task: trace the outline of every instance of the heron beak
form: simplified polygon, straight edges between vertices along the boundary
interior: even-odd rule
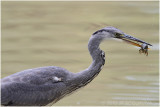
[[[142,47],[140,46],[144,43],[150,46],[152,46],[152,45],[146,42],[131,36],[126,34],[119,36],[119,39],[121,39],[130,44],[134,45],[138,47]]]

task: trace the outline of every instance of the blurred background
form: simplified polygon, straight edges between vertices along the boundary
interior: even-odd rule
[[[87,48],[87,44],[90,37],[95,31],[107,26],[113,26],[123,31],[128,34],[152,44],[154,46],[149,48],[149,57],[138,53],[139,48],[133,46],[122,42],[112,41],[114,40],[106,41],[101,44],[101,49],[106,52],[106,64],[101,72],[90,84],[71,95],[66,97],[55,104],[55,106],[77,106],[75,105],[84,106],[82,105],[91,106],[103,106],[136,105],[151,106],[159,104],[159,30],[158,26],[159,12],[158,2],[108,2],[32,2],[34,1],[26,2],[4,2],[3,0],[2,5],[2,67],[1,78],[23,70],[37,67],[48,66],[60,66],[72,72],[78,72],[85,69],[91,64],[91,58]]]

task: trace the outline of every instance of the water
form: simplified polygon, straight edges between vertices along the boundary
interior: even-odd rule
[[[103,69],[100,73],[90,84],[69,96],[66,97],[55,104],[57,106],[84,106],[82,105],[91,106],[108,106],[106,105],[115,106],[123,106],[128,105],[141,106],[139,105],[148,106],[157,106],[159,103],[159,76],[158,55],[159,51],[158,30],[158,2],[35,2],[2,2],[2,75],[1,73],[2,78],[9,75],[22,70],[32,68],[43,66],[58,66],[63,67],[72,72],[78,72],[88,67],[91,62],[91,58],[87,49],[87,44],[90,36],[97,30],[106,26],[114,26],[120,29],[126,33],[150,43],[154,46],[149,48],[149,57],[138,53],[138,49],[126,43],[110,40],[101,44],[101,49],[106,52],[106,63]]]

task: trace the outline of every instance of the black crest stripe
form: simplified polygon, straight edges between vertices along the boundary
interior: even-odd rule
[[[97,34],[97,33],[105,31],[108,32],[108,30],[104,29],[100,29],[102,30],[99,30],[93,33],[93,35]]]

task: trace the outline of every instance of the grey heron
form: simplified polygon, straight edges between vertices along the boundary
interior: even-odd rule
[[[101,29],[92,34],[92,35],[89,40],[88,45],[88,49],[92,58],[92,62],[90,66],[86,69],[77,73],[73,73],[63,68],[54,66],[41,67],[37,68],[29,69],[10,75],[2,79],[1,80],[1,104],[5,106],[43,106],[56,103],[58,101],[70,93],[88,84],[89,83],[98,75],[102,68],[105,63],[105,52],[101,50],[99,46],[102,41],[107,39],[112,38],[120,39],[132,44],[140,47],[141,45],[139,44],[145,44],[151,46],[153,46],[152,45],[148,43],[134,37],[130,36],[126,34],[120,30],[114,27],[109,26]]]

